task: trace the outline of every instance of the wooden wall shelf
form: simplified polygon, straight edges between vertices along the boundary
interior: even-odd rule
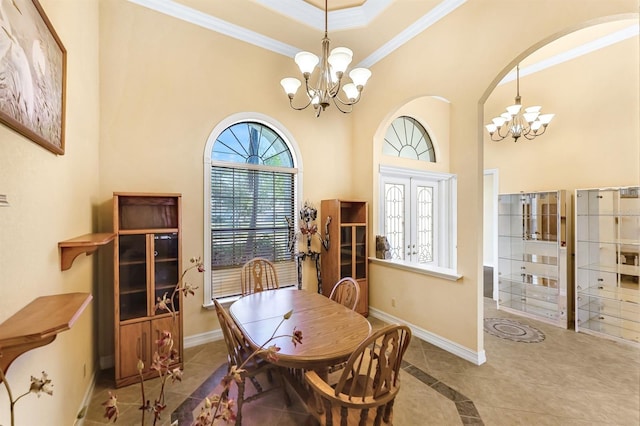
[[[66,270],[70,268],[75,258],[81,254],[91,255],[100,247],[114,240],[116,233],[91,233],[57,243],[61,251],[61,270]]]
[[[55,339],[58,333],[69,330],[92,299],[92,295],[88,293],[70,293],[38,297],[0,325],[0,367],[5,375],[10,364],[20,355],[32,349],[49,344]]]

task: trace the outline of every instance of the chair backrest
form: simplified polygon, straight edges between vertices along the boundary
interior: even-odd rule
[[[250,260],[244,264],[241,270],[241,275],[242,295],[245,296],[249,294],[265,290],[278,289],[279,287],[276,270],[272,262],[267,259],[259,257],[257,257]]]
[[[359,300],[360,291],[360,287],[357,281],[350,277],[344,277],[335,284],[330,294],[329,298],[347,307],[352,310],[355,310]]]
[[[229,366],[235,365],[240,366],[247,355],[248,348],[241,333],[228,313],[218,301],[214,299],[214,303],[217,315],[228,352],[228,356]]]
[[[398,391],[400,386],[398,379],[399,372],[402,359],[411,339],[411,330],[405,325],[392,324],[387,326],[373,333],[359,345],[349,359],[335,388],[335,396],[362,403],[366,401],[370,403],[372,398],[383,404],[394,398]]]

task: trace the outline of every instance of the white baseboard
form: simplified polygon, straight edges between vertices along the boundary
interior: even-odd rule
[[[394,316],[369,306],[369,314],[374,317],[388,323],[398,323],[407,325],[411,330],[413,335],[440,348],[449,352],[476,365],[481,365],[486,362],[486,355],[484,350],[477,352],[449,340],[433,333],[416,326]]]
[[[100,369],[103,370],[114,367],[115,365],[115,355],[106,355],[99,358]]]
[[[189,348],[201,345],[207,343],[223,339],[221,328],[216,330],[210,331],[190,336],[186,336],[184,340],[184,348]],[[100,357],[100,369],[102,370],[114,367],[115,363],[115,355],[108,355],[106,356]]]
[[[223,339],[223,335],[221,329],[216,329],[218,330],[214,330],[190,336],[186,336],[184,339],[184,347],[187,348],[198,346],[207,343],[212,342]]]
[[[78,410],[78,416],[82,411],[82,417],[76,419],[73,426],[82,426],[86,417],[87,411],[86,411],[89,407],[95,386],[97,378],[98,373],[96,370],[93,374],[89,384],[85,392],[81,405]]]

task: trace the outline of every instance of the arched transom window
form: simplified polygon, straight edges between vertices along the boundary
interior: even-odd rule
[[[383,145],[383,154],[398,157],[430,162],[435,162],[436,158],[433,144],[431,138],[426,130],[416,119],[406,116],[400,116],[393,121],[387,130]]]

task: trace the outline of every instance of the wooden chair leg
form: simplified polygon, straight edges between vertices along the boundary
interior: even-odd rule
[[[341,426],[348,426],[348,408],[344,406],[342,406],[341,408],[340,406],[341,418]]]
[[[237,400],[237,405],[236,420],[235,425],[237,426],[241,426],[242,422],[242,408],[244,400],[245,381],[243,377],[243,380],[238,383],[237,384],[238,391]]]
[[[382,421],[385,408],[384,406],[378,406],[376,410],[376,416],[374,422],[374,426],[380,426]],[[386,424],[386,419],[385,422]]]
[[[324,409],[325,417],[325,422],[326,426],[333,426],[332,410],[331,403],[331,402],[322,398],[318,395],[316,395],[317,401],[321,404],[325,403],[324,404],[326,405]],[[316,411],[320,412],[319,410]]]
[[[289,395],[287,391],[286,384],[284,377],[284,374],[282,370],[278,368],[276,371],[277,378],[279,383],[279,386],[281,386],[284,399],[287,407],[290,407],[292,403]]]
[[[394,403],[394,399],[393,399],[387,403],[385,407],[383,419],[385,423],[389,423],[392,413]]]
[[[360,419],[359,426],[366,426],[368,418],[368,409],[362,409],[360,413]]]

